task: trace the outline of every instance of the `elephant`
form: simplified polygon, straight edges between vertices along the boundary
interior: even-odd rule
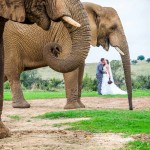
[[[92,30],[91,39],[91,45],[96,46],[98,46],[97,47],[101,45],[104,49],[108,50],[110,45],[116,48],[121,55],[123,62],[124,69],[126,82],[129,96],[130,109],[132,109],[132,97],[131,76],[130,59],[127,41],[124,32],[120,19],[117,13],[113,8],[105,7],[100,6],[92,3],[83,3],[84,7],[88,14],[90,24],[91,32]],[[64,73],[63,76],[64,76],[66,93],[67,98],[67,102],[64,108],[66,109],[83,108],[86,106],[80,100],[81,95],[82,81],[84,69],[84,62],[80,64],[80,67],[73,71],[68,73]],[[14,101],[16,97],[19,97],[18,101],[24,101],[26,104],[22,91],[20,87],[19,77],[21,72],[25,70],[28,70],[46,66],[48,66],[47,62],[45,61],[44,63],[39,60],[39,55],[43,55],[39,53],[40,54],[36,56],[36,60],[26,64],[26,68],[20,70],[20,71],[16,78],[18,82],[18,90],[14,89],[12,86],[11,82],[8,78],[7,72],[6,70],[10,70],[8,66],[9,66],[9,62],[8,64],[6,59],[5,61],[5,76],[4,81],[9,80],[11,87],[13,95],[13,99]],[[31,106],[28,104],[24,105],[19,103],[19,107],[27,107]],[[11,49],[11,46],[10,47],[5,47],[5,55],[8,55],[7,49]],[[26,61],[32,60],[32,57],[26,56]],[[21,58],[17,63],[19,69],[19,65],[23,59]],[[12,70],[10,73],[15,75],[17,71]],[[5,35],[5,37],[9,39],[9,36],[13,36],[13,32],[11,35]],[[48,36],[45,35],[45,39],[50,36],[51,38],[51,34],[50,32]],[[29,52],[27,53],[30,54],[33,50]],[[21,93],[19,96],[16,94]],[[9,45],[7,42],[5,45]],[[29,64],[32,63],[32,66]],[[60,35],[60,37],[62,36],[64,35]],[[5,41],[9,41],[7,40],[5,39]],[[21,51],[21,55],[23,55],[22,53]],[[5,32],[9,33],[8,31]],[[38,53],[37,50],[36,53]],[[41,32],[40,30],[39,33]]]
[[[107,51],[108,51],[110,46],[114,47],[119,53],[120,53],[123,65],[128,95],[129,109],[129,110],[133,110],[132,97],[132,85],[131,76],[130,57],[128,45],[124,31],[121,21],[115,9],[114,9],[110,7],[103,7],[93,3],[89,3],[85,2],[83,4],[88,14],[92,35],[91,36],[91,45],[95,47],[96,46],[97,47],[101,46]],[[67,73],[63,74],[64,78],[66,91],[67,99],[67,103],[71,103],[71,101],[75,101],[79,103],[79,108],[84,108],[85,106],[81,101],[82,80],[83,78],[84,68],[84,64],[85,63],[81,64],[79,68],[72,72]],[[67,109],[68,107],[66,104],[65,108]]]
[[[78,37],[73,34],[75,34],[81,30],[77,30],[81,25],[71,18],[75,18],[74,17],[81,21],[81,17],[83,17],[82,26],[81,28],[83,32],[87,38],[85,36],[85,40],[84,45],[85,46],[87,52],[90,44],[90,28],[87,20],[87,16],[80,1],[78,0],[62,0],[61,2],[58,0],[0,0],[0,138],[2,138],[7,137],[9,133],[7,128],[4,125],[1,120],[1,117],[3,105],[3,89],[4,67],[4,51],[3,44],[6,40],[3,40],[3,35],[4,29],[6,25],[9,21],[7,20],[10,20],[23,23],[22,24],[22,25],[29,24],[31,25],[35,23],[40,27],[45,30],[49,30],[51,23],[52,20],[57,22],[62,21],[65,25],[68,30],[68,32],[72,32],[72,39]],[[54,43],[48,43],[46,46],[45,54],[47,52],[51,52],[50,48],[52,49],[57,47],[61,48],[58,44]],[[64,72],[72,71],[74,69],[78,67],[78,64],[74,64],[72,60],[72,64],[68,64],[68,67],[64,69],[66,70]],[[78,8],[78,14],[82,16],[80,17],[75,17],[74,12],[76,5]],[[58,61],[57,59],[59,69],[57,70],[61,69],[60,63],[66,60],[62,59],[59,59]],[[85,55],[80,59],[81,63],[85,58],[86,56],[86,52]],[[12,49],[11,54],[15,53]],[[56,61],[55,57],[51,60]],[[10,59],[6,56],[5,57],[6,59]],[[9,40],[11,40],[11,37],[9,37]],[[80,49],[84,51],[84,48]],[[76,27],[74,27],[70,26],[72,25]],[[24,38],[22,37],[21,41]],[[51,55],[53,54],[48,54]],[[54,64],[56,63],[55,61]]]

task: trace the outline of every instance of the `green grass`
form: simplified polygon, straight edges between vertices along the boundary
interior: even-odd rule
[[[65,91],[59,92],[50,92],[44,91],[46,92],[42,91],[24,91],[24,95],[26,100],[41,99],[59,98],[63,98],[67,97],[65,95]],[[93,91],[91,92],[83,91],[82,96],[85,97],[95,97],[110,98],[125,98],[128,96],[126,95],[111,95],[101,96],[96,93],[98,92]],[[133,91],[133,97],[150,97],[150,90],[135,90],[137,91]],[[4,100],[11,100],[11,92],[9,91],[5,91],[4,94]]]
[[[150,133],[150,110],[144,111],[138,111],[118,110],[113,110],[109,109],[111,110],[79,110],[71,111],[53,112],[45,113],[44,115],[38,116],[37,117],[37,118],[46,119],[50,119],[69,118],[83,118],[81,117],[88,118],[92,118],[89,120],[84,120],[76,122],[70,123],[66,123],[72,127],[69,129],[77,130],[82,130],[95,133],[102,132],[107,132],[122,133],[129,134]]]
[[[150,150],[150,142],[134,141],[133,142],[129,142],[126,147],[126,150]]]
[[[12,119],[19,120],[23,117],[16,115],[8,115],[7,117]]]

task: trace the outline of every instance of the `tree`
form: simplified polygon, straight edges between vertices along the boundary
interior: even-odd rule
[[[145,60],[145,57],[142,55],[141,55],[137,57],[137,60],[142,60],[140,61]]]
[[[149,64],[150,62],[150,58],[147,58],[146,62],[147,61]]]
[[[138,61],[137,60],[133,60],[130,62],[134,65],[138,63]]]

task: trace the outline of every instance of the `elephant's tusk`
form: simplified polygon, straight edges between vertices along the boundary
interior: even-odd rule
[[[115,47],[115,48],[121,55],[125,55],[120,49],[119,47]]]
[[[70,17],[66,16],[65,16],[61,18],[63,19],[63,20],[72,25],[76,27],[81,27],[81,24],[80,24],[74,20]]]

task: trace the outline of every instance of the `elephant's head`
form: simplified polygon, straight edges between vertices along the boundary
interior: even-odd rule
[[[66,4],[64,0],[22,0],[0,0],[0,16],[4,17],[4,18],[23,23],[30,24],[36,23],[45,30],[47,30],[49,29],[51,20],[55,21],[59,21],[62,19],[69,23],[77,27],[80,27],[80,24],[79,24],[71,18],[71,13]]]
[[[52,44],[51,43],[46,45],[44,49],[43,58],[50,67],[56,71],[63,73],[70,72],[74,70],[83,63],[88,53],[90,45],[91,35],[89,23],[87,14],[83,7],[82,3],[78,0],[64,0],[65,4],[68,8],[68,10],[71,10],[71,18],[72,18],[81,24],[81,26],[80,28],[76,28],[67,24],[67,23],[63,21],[63,22],[65,26],[68,31],[69,35],[70,35],[68,41],[71,41],[72,46],[70,49],[70,45],[67,43],[63,43],[65,46],[65,44],[68,45],[67,50],[63,49],[62,48],[63,53],[65,51],[69,51],[69,52],[68,56],[61,57],[55,57],[52,52],[54,47],[56,48],[56,52],[59,47],[60,46],[56,47]],[[64,46],[60,45],[61,46],[63,47]]]
[[[129,104],[129,109],[132,110],[132,91],[131,76],[130,59],[128,45],[122,24],[119,17],[117,13],[113,8],[107,7],[102,7],[98,5],[91,3],[84,3],[84,6],[88,14],[91,28],[92,34],[92,38],[91,45],[96,46],[101,46],[106,50],[108,51],[110,45],[116,49],[120,54],[122,59],[124,70],[125,78],[127,87]]]

